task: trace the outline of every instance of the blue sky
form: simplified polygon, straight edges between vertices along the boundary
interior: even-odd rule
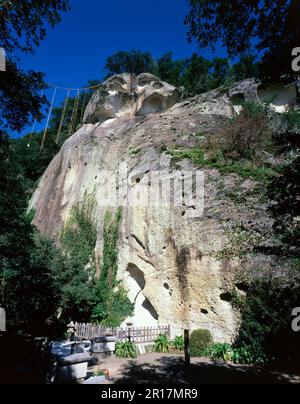
[[[35,55],[21,55],[21,65],[26,70],[31,69],[44,72],[46,75],[45,80],[58,86],[78,88],[84,86],[89,79],[101,79],[104,74],[103,68],[107,57],[119,50],[125,50],[138,49],[152,53],[154,57],[158,57],[167,52],[172,50],[176,59],[187,57],[198,51],[197,44],[187,44],[187,28],[184,24],[184,19],[189,9],[187,0],[152,0],[146,3],[136,0],[71,0],[71,11],[63,14],[62,22],[53,29],[48,28],[46,38],[36,50]],[[63,99],[63,92],[58,92],[57,103]],[[203,55],[210,58],[215,55],[205,51]],[[50,92],[47,97],[52,97]]]

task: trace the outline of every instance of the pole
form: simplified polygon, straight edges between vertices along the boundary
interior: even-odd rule
[[[189,330],[184,330],[184,339],[185,361],[185,365],[189,366],[190,364],[190,341]]]

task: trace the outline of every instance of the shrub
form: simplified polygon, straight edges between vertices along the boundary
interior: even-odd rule
[[[213,343],[213,339],[211,334],[210,331],[206,330],[198,329],[200,330],[195,330],[191,333],[190,342],[190,351],[192,356],[202,356]]]
[[[287,287],[286,282],[273,281],[267,280],[255,280],[250,284],[247,294],[245,304],[242,310],[242,319],[238,337],[235,343],[236,348],[245,347],[250,351],[252,356],[251,361],[258,364],[268,362],[280,367],[289,367],[294,365],[300,360],[299,341],[299,336],[292,330],[291,323],[291,313],[294,307],[299,306],[300,294],[300,290],[299,286],[291,286]]]
[[[222,131],[221,135],[224,140],[224,148],[227,154],[237,157],[244,158],[251,158],[259,146],[263,146],[271,137],[271,131],[268,122],[267,113],[263,105],[252,103],[243,103],[243,110],[241,114],[233,119],[231,121]]]
[[[184,349],[184,340],[183,336],[176,336],[172,342],[173,347],[177,350],[179,351],[183,351]]]
[[[128,341],[125,342],[119,341],[116,342],[115,355],[119,358],[136,358],[137,356],[137,348],[132,342]]]
[[[226,343],[218,343],[213,345],[207,350],[211,359],[215,360],[220,359],[226,361],[232,361],[234,355],[233,350],[230,344]]]
[[[165,353],[169,352],[170,342],[168,338],[165,334],[159,334],[157,338],[155,339],[154,344],[154,348],[155,352]]]
[[[248,364],[246,365],[262,364],[266,362],[266,357],[260,352],[254,350],[253,347],[249,346],[234,347],[227,343],[218,343],[213,345],[208,349],[207,348],[206,354],[213,360],[222,360],[228,362],[228,361],[233,362],[237,364]]]

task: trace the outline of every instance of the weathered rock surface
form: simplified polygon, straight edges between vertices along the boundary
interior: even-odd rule
[[[108,119],[125,116],[144,116],[150,113],[161,112],[173,107],[179,99],[180,93],[178,89],[162,81],[151,74],[145,73],[137,76],[129,74],[123,74],[114,76],[103,83],[96,91],[86,109],[84,119],[84,123],[97,123],[102,122]]]
[[[267,214],[265,205],[256,191],[258,183],[243,179],[233,173],[225,175],[213,169],[204,168],[204,208],[203,214],[196,214],[203,193],[198,193],[194,202],[189,203],[195,187],[185,193],[182,205],[155,205],[123,206],[123,210],[119,241],[119,278],[123,280],[131,300],[135,302],[134,325],[171,324],[178,328],[205,328],[211,331],[216,341],[230,341],[235,337],[239,316],[228,299],[228,292],[234,285],[236,273],[240,270],[241,260],[228,255],[231,239],[240,227],[267,241],[270,237],[272,222]],[[142,88],[138,101],[128,90],[128,76],[117,77],[105,83],[104,87],[114,86],[113,90],[100,89],[93,97],[85,115],[85,120],[92,123],[86,124],[70,138],[65,143],[46,171],[31,201],[31,205],[36,211],[34,223],[40,231],[57,239],[73,205],[82,199],[85,192],[95,192],[97,207],[95,214],[98,225],[97,253],[101,256],[102,250],[103,218],[107,209],[115,210],[113,201],[106,194],[110,188],[126,197],[126,184],[120,180],[115,184],[109,181],[114,175],[122,178],[120,164],[128,169],[128,196],[153,188],[151,173],[162,170],[166,180],[184,171],[191,172],[194,168],[189,160],[185,160],[176,167],[171,164],[171,159],[166,150],[176,146],[190,148],[200,144],[205,145],[210,137],[234,114],[234,107],[229,95],[217,91],[199,96],[172,106],[177,98],[176,89],[166,86],[155,89],[153,75],[140,75],[135,82],[136,88]],[[156,113],[156,108],[148,107],[149,98],[160,91],[165,99],[159,110],[173,106],[164,112]],[[251,243],[248,233],[239,237],[246,246]],[[144,79],[152,83],[147,90],[142,86]],[[121,90],[114,88],[120,80]],[[106,176],[104,170],[110,173]]]

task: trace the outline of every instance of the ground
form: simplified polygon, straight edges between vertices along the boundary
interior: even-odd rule
[[[109,369],[111,378],[110,384],[166,384],[170,383],[187,384],[271,384],[285,383],[300,384],[300,376],[265,371],[251,368],[252,367],[229,364],[219,361],[211,361],[205,358],[191,358],[191,366],[185,366],[184,360],[182,355],[173,355],[154,353],[150,353],[139,356],[136,360],[126,359],[120,359],[113,357],[104,360],[100,363],[100,367]]]

